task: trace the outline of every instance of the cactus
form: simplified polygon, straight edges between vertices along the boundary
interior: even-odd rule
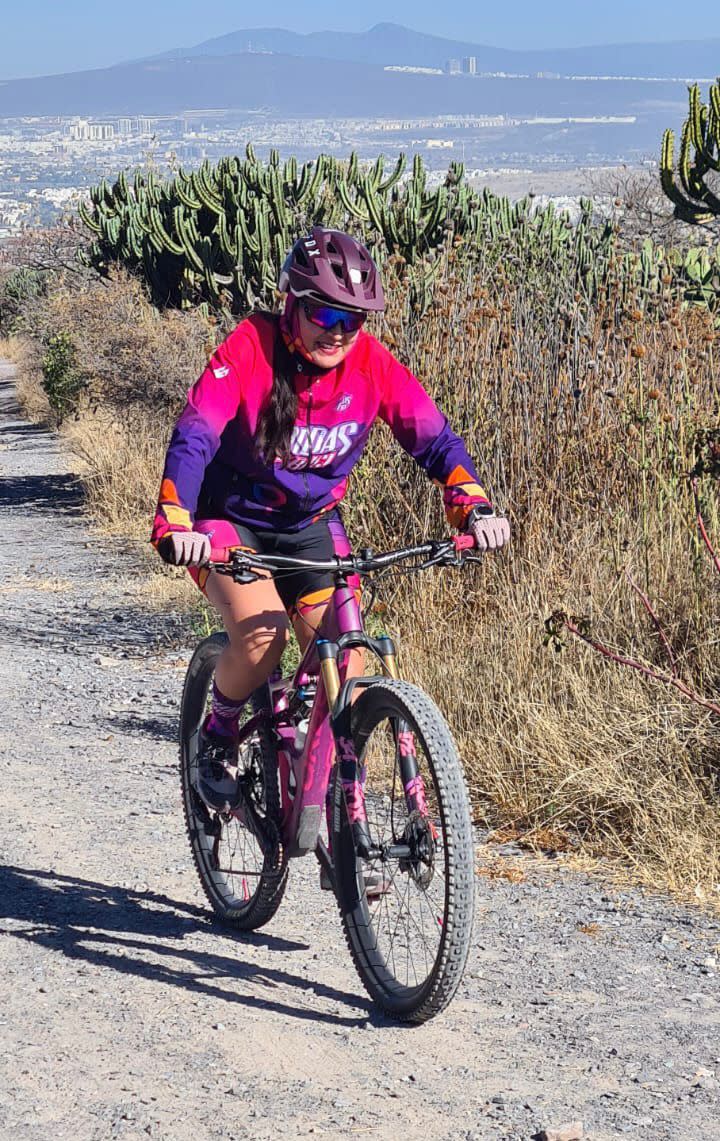
[[[261,162],[249,144],[244,158],[232,156],[164,181],[151,174],[120,175],[112,186],[105,180],[90,191],[90,202],[79,206],[79,215],[92,234],[91,262],[102,274],[117,260],[144,274],[156,305],[185,307],[202,302],[240,314],[259,302],[272,305],[279,268],[295,236],[316,224],[348,229],[362,238],[382,266],[387,255],[398,254],[400,270],[408,275],[414,302],[421,310],[431,304],[443,253],[459,244],[470,263],[481,248],[486,265],[497,265],[505,274],[523,273],[540,282],[550,263],[566,275],[573,274],[577,287],[588,297],[605,287],[615,248],[612,225],[595,225],[591,202],[583,202],[579,221],[573,225],[551,207],[537,210],[530,197],[513,204],[486,191],[477,193],[465,183],[462,165],[452,164],[442,185],[430,190],[422,158],[416,155],[409,173],[402,154],[388,175],[381,159],[368,166],[352,154],[347,163],[323,154],[299,168],[296,160]],[[623,260],[622,290],[628,295],[639,292],[648,305],[660,294],[668,268],[691,301],[716,304],[719,262],[699,253],[672,263],[664,249],[648,244]],[[688,148],[700,143],[707,163],[708,132],[717,112],[697,109],[686,133]],[[692,169],[680,172],[683,187],[694,187]]]
[[[707,184],[707,174],[720,172],[720,80],[710,86],[708,106],[702,103],[699,86],[695,84],[689,88],[689,112],[682,129],[677,171],[681,186],[676,183],[674,157],[674,132],[669,129],[665,131],[662,142],[660,164],[661,185],[665,194],[673,202],[675,217],[692,224],[704,224],[720,216],[720,198]]]

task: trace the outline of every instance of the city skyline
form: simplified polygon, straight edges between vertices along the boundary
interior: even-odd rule
[[[341,9],[326,0],[309,0],[300,11],[295,2],[276,0],[270,17],[255,5],[235,0],[220,0],[201,14],[190,0],[161,3],[150,8],[139,0],[125,0],[122,10],[94,5],[87,0],[68,0],[61,8],[51,0],[30,0],[3,13],[3,36],[0,45],[0,81],[102,67],[194,44],[241,29],[274,26],[302,33],[324,30],[343,32],[363,32],[378,22],[389,21],[445,38],[514,49],[578,47],[623,42],[664,42],[697,38],[688,34],[685,13],[671,0],[635,3],[609,0],[600,8],[578,7],[569,0],[554,0],[540,8],[531,0],[519,0],[510,8],[482,7],[467,0],[446,4],[439,16],[437,5],[429,0],[395,0],[390,6],[377,0],[366,0],[361,12]],[[720,8],[703,19],[703,38],[720,37]]]

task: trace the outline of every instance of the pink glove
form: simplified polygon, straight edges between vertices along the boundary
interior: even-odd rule
[[[158,542],[158,552],[163,560],[171,565],[184,566],[203,566],[209,561],[211,552],[211,541],[209,536],[191,531],[169,532]]]
[[[467,521],[466,530],[475,540],[476,546],[479,551],[492,551],[502,549],[510,540],[510,529],[509,522],[505,517],[492,514],[481,514],[474,510]]]

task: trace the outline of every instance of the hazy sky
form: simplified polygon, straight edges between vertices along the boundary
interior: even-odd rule
[[[381,21],[393,21],[421,31],[498,46],[520,48],[720,37],[720,4],[705,1],[701,20],[688,22],[688,12],[699,13],[700,9],[671,0],[605,0],[600,4],[585,4],[580,0],[517,0],[499,5],[496,0],[371,0],[340,4],[335,0],[274,0],[271,5],[248,0],[213,0],[208,5],[192,0],[51,0],[0,0],[0,80],[103,66],[181,46],[189,46],[218,35],[245,28],[267,26],[282,27],[301,32],[321,30],[362,31]]]

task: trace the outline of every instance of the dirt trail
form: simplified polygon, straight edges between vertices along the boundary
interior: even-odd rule
[[[572,873],[561,860],[531,858],[508,846],[493,857],[497,877],[479,876],[476,932],[466,978],[449,1012],[421,1029],[398,1028],[374,1016],[354,973],[331,898],[317,890],[317,868],[311,860],[293,862],[286,900],[274,922],[254,937],[241,937],[214,924],[201,898],[183,829],[175,766],[177,705],[192,638],[177,618],[145,615],[136,603],[133,559],[93,536],[83,515],[79,489],[52,435],[23,421],[15,402],[12,367],[0,364],[0,690],[3,700],[0,746],[0,970],[5,990],[0,1010],[0,1139],[27,1140],[262,1138],[318,1135],[526,1141],[542,1128],[582,1120],[586,1138],[717,1139],[720,1063],[719,924],[660,897],[606,888],[600,880]]]

